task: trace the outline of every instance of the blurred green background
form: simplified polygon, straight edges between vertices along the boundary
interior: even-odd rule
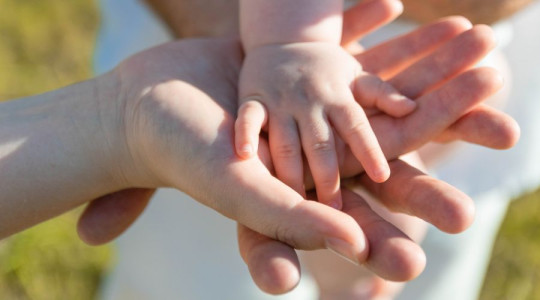
[[[99,18],[94,0],[0,0],[0,101],[43,92],[91,77],[91,56]],[[89,247],[80,242],[75,231],[76,220],[80,209],[25,231],[0,242],[0,299],[95,299],[98,285],[114,258],[111,246]],[[540,191],[518,198],[510,208],[495,245],[487,277],[480,299],[540,299],[540,261]]]

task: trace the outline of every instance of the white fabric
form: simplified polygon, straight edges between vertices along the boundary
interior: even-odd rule
[[[502,50],[507,56],[513,76],[513,87],[506,111],[519,121],[522,131],[522,138],[516,147],[507,151],[497,151],[466,144],[463,151],[453,157],[437,170],[438,177],[463,190],[474,198],[477,208],[477,218],[472,228],[462,234],[453,236],[430,229],[424,244],[428,259],[427,269],[419,278],[408,284],[398,299],[475,299],[482,282],[492,243],[511,197],[538,186],[540,178],[540,119],[536,115],[540,110],[540,62],[540,39],[537,35],[540,27],[540,3],[536,2],[507,22],[500,31],[506,46]],[[183,194],[172,190],[160,190],[140,220],[119,239],[117,265],[110,275],[103,291],[102,299],[272,299],[276,298],[260,292],[252,282],[245,266],[238,254],[233,222],[202,206]],[[108,70],[129,55],[170,38],[152,15],[137,0],[101,0],[103,25],[99,36],[95,59],[96,72],[100,73]],[[293,293],[283,296],[282,299],[317,299],[313,281],[305,275],[303,282]],[[372,42],[409,30],[412,26],[397,24],[366,39]]]

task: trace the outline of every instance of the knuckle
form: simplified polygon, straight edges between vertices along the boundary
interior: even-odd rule
[[[322,189],[327,192],[336,190],[338,185],[338,178],[334,176],[330,176],[328,175],[317,179],[316,182],[316,186],[319,190]]]
[[[383,99],[394,92],[394,88],[388,83],[379,79],[377,82],[376,87],[376,100]]]
[[[334,144],[327,140],[321,140],[314,142],[311,146],[311,148],[314,152],[319,153],[326,153],[334,151]]]
[[[250,101],[243,103],[240,109],[244,113],[257,111],[260,108],[261,104],[256,100],[250,100]]]
[[[381,151],[378,145],[366,145],[364,148],[360,149],[360,150],[362,157],[369,158],[377,157],[380,151]]]
[[[293,230],[287,225],[285,225],[281,223],[279,223],[275,228],[274,233],[274,237],[278,240],[283,242],[294,248],[298,248],[299,246],[294,236]]]
[[[300,149],[290,142],[289,144],[282,144],[277,146],[275,150],[278,156],[278,157],[287,158],[295,157],[299,155],[300,153]]]
[[[346,138],[349,139],[353,138],[357,138],[362,135],[361,132],[371,131],[371,128],[368,122],[364,120],[358,120],[351,125],[350,128],[349,126],[345,132]]]

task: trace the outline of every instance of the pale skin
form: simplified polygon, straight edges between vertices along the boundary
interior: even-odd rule
[[[236,1],[221,0],[199,1],[182,1],[148,0],[156,9],[177,37],[204,36],[235,35],[239,32],[237,23],[230,20],[235,17],[238,10]],[[442,135],[435,139],[437,141],[448,142],[458,138],[471,142],[480,142],[500,149],[500,145],[493,144],[494,140],[491,134],[477,134],[477,123],[471,120],[489,119],[495,111],[487,106],[479,106],[465,117],[454,125]],[[362,36],[363,23],[356,20],[369,20],[373,18],[381,17],[380,12],[385,9],[374,9],[363,15],[360,10],[351,10],[346,13],[344,28],[343,43],[350,49],[356,47],[356,40]],[[345,280],[334,286],[319,281],[322,295],[326,295],[332,299],[338,299],[337,295],[347,297],[347,293],[352,291],[343,288],[349,282]],[[407,84],[407,79],[404,75],[401,79],[395,79],[393,83],[401,86],[401,91],[410,97],[416,97],[420,91],[417,87],[422,86],[412,81]],[[481,19],[481,10],[476,9],[471,4],[477,0],[460,1],[462,5],[459,12],[477,20]],[[393,16],[397,16],[396,9],[387,9],[395,6],[395,1],[374,1],[361,4],[364,10],[370,6],[376,6],[383,2],[387,11],[394,12]],[[255,281],[267,291],[272,284],[268,283],[264,284],[265,276],[258,276],[259,272],[251,271]],[[377,70],[376,74],[384,78],[388,78],[395,74],[399,68],[391,68],[384,70]],[[393,292],[386,288],[382,288],[377,283],[378,287],[374,287],[372,296],[378,295],[391,296]],[[428,0],[417,3],[408,0],[404,5],[413,5],[429,2],[429,7],[441,6],[441,2]],[[421,236],[422,226],[416,225],[416,229],[411,230],[409,225],[406,232],[411,236]],[[514,5],[517,1],[509,0],[498,1],[499,7],[509,4]],[[422,12],[415,10],[409,10],[407,15],[413,17],[420,16]],[[416,223],[414,219],[405,220],[402,215],[397,218],[401,220],[397,223]],[[266,270],[263,263],[257,263],[258,268],[263,275]],[[366,57],[366,61],[379,58],[384,55],[379,55]],[[334,259],[333,260],[326,265],[338,266]],[[283,281],[275,280],[274,287],[279,290],[278,283]],[[441,16],[442,10],[433,9]],[[358,274],[358,269],[354,269],[351,274]],[[471,58],[466,55],[455,59]],[[452,6],[452,1],[447,1],[448,7]],[[314,260],[320,265],[320,257]],[[225,10],[229,11],[225,14],[221,13]],[[496,7],[491,3],[490,8]],[[246,239],[240,239],[241,243]],[[273,249],[271,245],[267,248]],[[251,266],[249,259],[247,263]],[[285,276],[281,278],[291,278]]]
[[[282,293],[295,286],[299,276],[296,255],[290,247],[273,240],[267,239],[240,225],[239,230],[239,242],[241,253],[245,260],[256,283],[264,290],[271,293]],[[153,4],[171,27],[172,31],[180,37],[207,35],[235,35],[237,31],[236,23],[229,20],[236,14],[235,2],[214,0],[210,1],[161,1],[153,0]],[[102,243],[112,239],[123,231],[140,213],[149,199],[152,191],[140,190],[128,190],[104,197],[90,205],[80,221],[80,232],[89,243]],[[484,106],[478,106],[438,136],[436,140],[450,141],[456,139],[462,139],[496,148],[507,148],[516,140],[516,128],[510,120],[494,110]],[[381,24],[399,14],[392,1],[374,1],[347,12],[345,20],[347,25],[343,38],[345,44],[352,42],[373,29],[376,24]],[[407,49],[407,43],[393,46],[400,51],[381,51],[373,52],[357,57],[366,63],[377,61],[368,69],[374,73],[388,77],[403,68],[421,53],[427,53],[414,48]],[[414,196],[420,199],[431,199],[435,196],[448,195],[448,187],[438,186],[431,180],[426,180],[423,186],[417,186],[414,181],[406,183],[415,191],[422,191]],[[381,201],[388,196],[392,199],[402,196],[404,192],[402,182],[391,181],[371,190]],[[421,82],[407,84],[405,75],[401,88],[412,93],[421,93]],[[379,59],[391,53],[401,59],[389,61],[385,68]],[[420,208],[413,211],[429,216],[433,211]],[[426,49],[434,50],[433,45],[419,43]],[[458,219],[448,220],[447,225],[459,223]],[[478,55],[484,51],[485,47],[478,47],[478,53],[470,55]],[[423,32],[421,36],[428,38],[432,35],[428,32]],[[486,125],[486,121],[507,120]],[[228,14],[221,13],[226,9],[230,9]],[[353,172],[354,166],[345,172]],[[214,14],[209,7],[217,9]],[[365,22],[354,22],[360,18]],[[404,206],[396,210],[404,209],[410,211]],[[460,31],[452,31],[452,36]],[[365,10],[370,7],[376,8],[372,10]],[[418,39],[411,35],[412,40]],[[447,206],[443,211],[449,211]],[[457,212],[455,216],[463,215]]]
[[[396,91],[391,85],[364,71],[359,63],[340,46],[342,28],[343,0],[322,0],[315,3],[311,0],[290,1],[240,0],[240,34],[246,56],[241,70],[239,84],[239,107],[235,130],[235,143],[237,154],[243,158],[249,158],[257,151],[258,139],[261,129],[268,131],[270,152],[277,177],[301,194],[305,189],[303,183],[304,174],[302,156],[306,157],[315,185],[319,201],[338,209],[342,206],[339,184],[338,158],[336,154],[336,139],[341,138],[347,143],[369,176],[376,182],[384,182],[390,175],[388,164],[368,121],[365,109],[376,109],[395,117],[401,117],[414,110],[416,103]]]
[[[232,142],[236,93],[235,86],[241,62],[241,53],[238,42],[229,40],[187,40],[167,44],[132,57],[110,73],[79,84],[45,94],[2,104],[0,138],[1,168],[6,180],[13,184],[3,185],[0,202],[3,206],[0,235],[4,237],[59,214],[97,196],[132,187],[148,187],[173,186],[189,194],[202,203],[247,226],[240,228],[242,234],[263,235],[286,243],[300,249],[331,249],[353,262],[362,263],[381,276],[395,280],[406,280],[417,275],[423,264],[423,256],[420,248],[399,230],[373,212],[360,197],[344,188],[344,213],[314,201],[305,201],[300,195],[272,176],[269,170],[268,148],[262,143],[260,149],[260,159],[241,160],[236,157]],[[379,115],[372,119],[375,132],[383,130],[393,133],[381,145],[394,156],[439,134],[457,119],[499,88],[501,83],[496,72],[489,69],[479,69],[466,72],[433,91],[419,98],[419,109],[399,123],[389,116]],[[467,196],[444,183],[430,179],[419,171],[398,160],[391,164],[398,182],[388,182],[386,193],[398,186],[403,190],[402,177],[410,178],[409,188],[419,188],[427,194],[412,201],[387,203],[394,210],[417,214],[445,231],[458,232],[465,229],[472,220],[473,206]],[[240,244],[243,248],[256,241],[273,247],[282,246],[260,236]],[[506,124],[498,133],[508,137],[502,143],[514,143],[511,129]],[[429,213],[423,210],[434,194],[442,195],[434,208],[431,204]],[[364,184],[383,199],[385,189]],[[451,95],[465,91],[467,95],[456,102]],[[208,182],[209,174],[220,174],[220,180]],[[451,102],[456,103],[453,110],[438,110]],[[252,255],[264,248],[256,247],[247,252]],[[386,265],[389,256],[398,265]],[[260,181],[255,184],[250,179],[255,174]],[[206,61],[193,59],[205,54]],[[434,124],[426,130],[423,122]],[[292,270],[285,260],[285,270]],[[48,176],[53,172],[63,177]]]
[[[66,162],[65,157],[60,162],[55,154],[48,158],[43,156],[43,152],[31,147],[23,147],[36,139],[29,139],[15,149],[16,143],[2,143],[2,162],[3,174],[14,174],[5,167],[13,167],[16,159],[27,162],[32,155],[40,155],[35,168],[27,164],[29,174],[36,175],[36,171],[47,172],[49,166],[54,165],[57,171],[63,170],[67,172],[65,178],[72,178],[72,184],[60,184],[49,176],[42,176],[43,180],[26,187],[18,185],[5,193],[1,203],[12,207],[19,206],[14,212],[20,214],[7,220],[16,220],[12,228],[2,223],[3,236],[40,221],[91,198],[96,194],[106,194],[108,190],[122,189],[125,184],[124,180],[105,180],[97,178],[106,174],[110,178],[118,178],[118,170],[111,167],[105,162],[119,163],[125,156],[125,148],[119,156],[103,157],[102,151],[97,151],[95,158],[88,158],[83,151],[73,151],[74,159],[68,161],[77,163],[78,171],[88,166],[91,171],[84,178],[87,185],[81,186],[75,177],[78,173],[69,169],[73,166]],[[479,82],[466,83],[471,79],[452,82],[453,89],[467,91],[475,90],[480,85],[484,91],[464,100],[455,111],[450,112],[437,109],[439,104],[450,103],[450,99],[432,102],[428,99],[438,99],[436,94],[426,100],[427,106],[420,110],[426,113],[403,123],[411,125],[404,132],[396,130],[395,134],[382,145],[384,149],[396,155],[414,148],[426,141],[438,137],[448,140],[459,138],[497,148],[507,148],[515,142],[517,135],[515,124],[506,116],[484,107],[473,108],[485,95],[496,89],[497,78],[490,75],[472,74],[473,78],[484,78]],[[362,183],[379,199],[396,211],[403,211],[423,216],[443,230],[451,232],[457,232],[466,228],[470,221],[470,203],[467,197],[448,185],[430,178],[400,163],[391,163],[395,180],[381,185],[373,185],[364,177]],[[263,290],[274,293],[282,293],[296,285],[299,276],[296,256],[292,248],[275,240],[266,238],[243,226],[239,226],[239,241],[241,253],[249,267],[255,281]],[[145,189],[134,189],[112,194],[92,203],[81,220],[80,231],[84,238],[91,243],[100,243],[110,240],[123,231],[138,216],[153,191]],[[381,235],[379,230],[365,232],[372,249],[387,249],[378,255],[374,254],[367,258],[369,264],[375,266],[386,259],[383,253],[390,253],[404,262],[403,267],[375,271],[389,277],[402,279],[414,277],[422,267],[421,250],[406,238],[400,239],[398,244],[389,244],[387,238],[397,231],[385,223],[375,222],[388,235]],[[29,111],[54,116],[59,109],[53,105],[50,112],[38,105],[43,104],[52,105],[51,99],[65,107],[65,112],[80,111],[80,106],[94,108],[103,105],[105,112],[115,111],[119,107],[109,109],[109,103],[82,98],[84,91],[96,91],[95,86],[101,86],[99,94],[108,94],[110,84],[99,85],[95,82],[115,82],[114,78],[102,77],[98,79],[43,96],[34,97],[17,105],[13,104],[10,109],[20,110],[32,103],[36,109]],[[44,143],[41,149],[51,150],[50,154],[61,153],[62,149],[53,149],[59,145],[73,145],[80,149],[90,146],[85,140],[94,140],[96,131],[91,134],[78,131],[85,128],[101,128],[112,118],[100,118],[104,124],[88,123],[83,122],[76,128],[66,126],[67,135],[58,134],[56,126],[50,127],[39,125],[35,132],[27,123],[17,135],[11,131],[4,131],[2,138],[8,137],[8,141],[17,140],[9,137],[18,136],[38,137],[37,141]],[[393,51],[391,46],[386,49],[378,49],[377,53],[385,53],[386,60],[374,60],[374,52],[367,52],[357,58],[364,61],[365,67],[375,74],[395,74],[414,61],[420,53],[427,54],[424,50],[413,48],[407,49],[400,45],[400,53]],[[220,98],[219,103],[232,115],[235,109],[233,92],[222,93],[236,83],[222,85],[216,90],[216,83],[228,82],[231,69],[237,71],[239,67],[238,47],[224,42],[222,49],[230,54],[223,56],[221,52],[209,52],[207,56],[217,58],[216,65],[223,67],[215,80],[203,85],[216,91],[210,94],[228,94],[225,98]],[[23,189],[29,199],[43,197],[58,203],[47,207],[45,211],[24,212],[19,203],[9,202],[20,196]],[[237,194],[252,190],[256,202],[264,203],[268,200],[264,191],[258,192],[256,187],[242,185],[238,187]],[[434,117],[447,115],[437,122],[435,128],[427,132],[420,130],[426,114]],[[426,88],[436,83],[425,81],[405,84],[403,88],[415,90],[421,95]],[[331,219],[344,217],[331,213],[327,216],[319,215],[313,216],[312,221],[327,224],[334,230]],[[197,89],[181,89],[185,94],[187,99],[196,99],[202,95]],[[359,171],[358,165],[346,164],[344,176],[349,176]],[[462,31],[463,27],[450,26],[446,37],[450,38]],[[472,38],[480,41],[489,39],[484,33],[476,31]],[[351,198],[349,193],[345,192],[345,203],[362,203],[358,198]],[[285,224],[284,230],[296,228],[298,220],[291,219],[290,224]],[[280,185],[278,189],[266,193],[276,193],[284,197],[285,186]],[[205,48],[216,48],[216,44],[202,49],[190,46],[192,51],[200,55],[200,50],[209,51]],[[113,146],[97,144],[85,150],[95,149],[100,150]],[[441,201],[436,202],[436,206],[426,210],[426,203],[433,203],[434,196]],[[295,233],[287,242],[300,247],[300,242],[295,240]],[[172,47],[164,52],[177,53],[182,47]],[[129,167],[137,169],[143,167],[148,162],[142,162]],[[32,193],[32,188],[37,183],[42,193]],[[215,132],[212,123],[202,132]],[[417,193],[411,194],[404,190],[403,180],[407,180],[406,188]],[[355,225],[342,231],[335,232],[355,232]],[[484,51],[480,49],[470,55],[481,56]],[[386,130],[392,122],[381,122],[380,123]],[[405,195],[411,195],[417,200],[411,203]],[[95,114],[91,114],[81,120],[92,120]],[[270,177],[264,177],[261,186],[266,185]],[[319,242],[313,240],[310,248],[316,248]],[[243,182],[241,175],[236,174],[234,179]],[[347,36],[361,37],[358,31]],[[62,121],[71,124],[77,117]],[[228,120],[229,136],[232,136],[231,124]],[[433,47],[429,48],[431,41],[423,46],[432,51]],[[170,65],[171,61],[164,59],[163,65]],[[45,133],[46,139],[40,138],[39,132]],[[202,103],[214,103],[206,98]],[[206,124],[198,124],[199,128],[206,128]],[[443,218],[449,214],[454,214],[453,218]],[[420,36],[430,37],[429,31]],[[8,119],[2,119],[6,128]],[[54,196],[60,190],[62,197]],[[455,66],[456,72],[464,67]],[[48,122],[53,121],[54,117],[48,117]],[[370,25],[363,28],[369,32]],[[116,129],[118,124],[109,124]],[[59,141],[55,143],[46,142],[52,140]],[[136,63],[132,61],[123,66]],[[218,110],[221,117],[224,112]],[[435,121],[426,118],[426,122]],[[251,168],[242,172],[251,172]],[[141,173],[139,169],[133,174]],[[384,0],[379,4],[387,4]],[[72,116],[69,112],[64,116]],[[271,233],[270,237],[278,237]],[[408,53],[405,57],[401,52]],[[89,109],[90,113],[97,110]],[[395,43],[393,49],[398,49]],[[105,97],[110,100],[115,97]],[[173,97],[175,102],[179,97]],[[482,123],[487,126],[477,126]],[[146,183],[151,186],[156,183]],[[236,198],[232,192],[232,199]],[[40,168],[39,164],[46,165]],[[406,73],[401,77],[406,78]],[[110,78],[106,81],[102,78]]]
[[[452,53],[458,58],[468,58],[460,60],[448,59],[459,62],[446,70],[451,73],[437,74],[429,78],[423,78],[418,82],[406,82],[407,72],[399,72],[416,61],[418,57],[426,55],[437,49],[439,45],[467,29],[467,25],[462,22],[454,20],[431,27],[391,44],[357,56],[371,72],[378,74],[401,74],[393,79],[406,91],[420,95],[441,80],[447,80],[470,66],[473,61],[484,55],[491,45],[490,32],[474,30],[457,40],[456,44],[461,45],[464,39],[474,43],[473,51],[464,56],[457,53],[450,47],[440,51],[430,60],[424,61],[419,68],[433,69],[432,64],[439,60],[438,56],[451,58]],[[412,173],[403,170],[398,180],[375,186],[367,185],[379,200],[389,199],[384,204],[390,206],[392,210],[418,214],[432,222],[445,231],[458,232],[466,227],[468,223],[464,196],[456,194],[451,187],[428,178],[418,181],[413,180],[403,184],[405,178],[419,178]],[[422,143],[417,138],[428,139],[434,138],[448,140],[459,138],[496,148],[505,148],[514,143],[517,136],[515,124],[507,117],[491,109],[484,107],[477,107],[461,117],[456,123],[448,128],[450,120],[446,118],[431,120],[437,125],[426,133],[426,126],[421,126],[423,119],[419,118],[414,122],[421,128],[414,126],[405,131],[397,130],[394,135],[388,137],[389,144],[383,147],[393,153],[401,153],[418,147]],[[286,245],[262,236],[243,226],[239,226],[239,242],[241,253],[247,264],[256,283],[264,290],[271,293],[283,293],[296,285],[299,275],[296,255],[292,249]],[[81,220],[80,232],[89,243],[100,243],[108,241],[123,231],[136,218],[147,202],[152,191],[140,190],[130,190],[104,197],[92,203]],[[413,251],[402,251],[409,248],[403,245],[391,253],[406,262],[402,268],[392,268],[384,277],[396,280],[403,280],[414,277],[422,268],[422,259],[418,260],[418,247]],[[352,40],[373,29],[373,25],[354,26],[357,31],[345,33],[346,40]],[[441,197],[436,208],[431,207],[428,211],[422,201],[416,202],[412,208],[404,195],[413,195],[415,199],[433,203],[433,197]],[[342,166],[345,177],[359,171],[359,164],[352,164],[355,160],[347,159]],[[378,16],[387,21],[396,11],[388,8],[389,1],[375,1],[369,5],[380,5],[387,14]],[[384,236],[371,235],[370,244],[384,245]],[[456,85],[468,91],[476,89],[462,81]],[[350,11],[349,16],[358,16],[367,7],[363,6],[361,10]],[[423,41],[418,37],[425,37],[425,41],[416,47],[406,41]],[[396,147],[395,142],[408,140],[410,144]],[[404,190],[404,186],[418,192],[411,194]],[[446,126],[447,130],[440,131],[439,126]],[[401,164],[398,169],[393,169],[396,174],[402,168]],[[442,36],[441,40],[433,39],[434,36]],[[443,115],[448,112],[434,109]],[[122,218],[118,218],[117,212],[121,212]],[[368,14],[372,16],[380,9]],[[403,199],[393,204],[393,200]],[[449,211],[453,217],[447,218]],[[478,126],[481,122],[486,126]],[[378,274],[384,274],[379,269]]]

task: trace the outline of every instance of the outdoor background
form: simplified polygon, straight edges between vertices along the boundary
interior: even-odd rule
[[[99,20],[95,2],[90,0],[0,0],[0,100],[12,99],[46,91],[89,78],[91,74],[91,55]],[[114,261],[113,246],[92,247],[84,245],[77,237],[75,226],[80,209],[0,241],[0,299],[45,299],[95,299],[98,284]],[[513,203],[496,242],[481,299],[540,299],[540,247],[540,191],[522,197]]]

